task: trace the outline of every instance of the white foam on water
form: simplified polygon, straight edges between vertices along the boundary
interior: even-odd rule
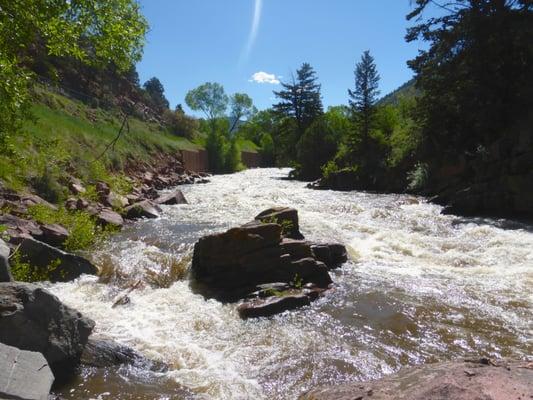
[[[75,282],[51,285],[50,289],[62,300],[96,321],[96,331],[136,349],[148,357],[168,363],[171,368],[167,375],[207,399],[275,399],[296,398],[302,391],[315,385],[374,378],[394,371],[402,365],[455,357],[476,351],[495,356],[524,356],[532,351],[533,289],[533,230],[526,226],[502,229],[504,221],[465,219],[440,214],[440,207],[427,203],[424,199],[405,195],[381,195],[358,192],[308,191],[304,183],[281,180],[288,170],[265,169],[245,171],[234,175],[212,177],[210,184],[181,187],[190,204],[166,207],[160,220],[142,222],[127,230],[100,251],[97,260],[107,254],[121,275],[132,280],[143,277],[147,269],[157,272],[161,266],[154,254],[169,254],[181,261],[190,259],[192,244],[200,236],[249,221],[263,209],[282,205],[299,209],[301,230],[308,239],[320,241],[338,241],[347,245],[351,261],[333,275],[337,289],[310,307],[273,318],[250,321],[240,321],[233,304],[222,304],[193,293],[186,278],[167,288],[152,288],[147,285],[131,293],[129,304],[112,309],[111,305],[120,288],[100,283],[93,277],[84,277]]]

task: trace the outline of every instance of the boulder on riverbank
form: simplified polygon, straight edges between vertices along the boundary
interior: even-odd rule
[[[97,267],[84,258],[61,250],[39,241],[31,238],[24,238],[18,242],[18,251],[21,256],[21,261],[29,263],[32,270],[37,270],[40,275],[44,276],[52,282],[67,282],[75,279],[84,274],[96,275],[98,271]]]
[[[297,210],[284,208],[268,209],[257,217],[264,218],[264,222],[257,220],[222,233],[207,236],[200,239],[195,245],[192,266],[193,277],[205,295],[224,301],[236,301],[244,298],[248,299],[239,308],[239,314],[244,318],[267,316],[309,304],[332,283],[328,270],[346,261],[346,251],[343,245],[334,244],[316,245],[303,240],[297,240],[284,237],[282,221],[289,217],[297,231],[290,232],[291,236],[299,233]],[[316,289],[311,291],[307,284]]]
[[[51,371],[45,358],[41,353],[21,350],[17,348],[0,343],[0,399],[6,399],[29,400],[47,400],[54,380],[54,376]]]
[[[300,396],[300,400],[429,400],[493,400],[528,399],[533,398],[533,364],[526,362],[515,361],[509,362],[495,362],[485,359],[430,364],[403,369],[398,373],[375,381],[354,383],[314,389]]]
[[[40,352],[44,355],[57,380],[64,380],[74,374],[89,336],[94,327],[94,322],[60,302],[56,297],[47,291],[33,284],[17,283],[0,283],[0,342],[24,350]]]

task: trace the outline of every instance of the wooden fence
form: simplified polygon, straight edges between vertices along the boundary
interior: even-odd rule
[[[185,168],[191,171],[198,172],[210,172],[209,169],[208,154],[206,150],[181,150],[181,155]],[[258,153],[247,151],[241,151],[241,158],[242,162],[246,168],[260,168],[262,165],[261,157]]]

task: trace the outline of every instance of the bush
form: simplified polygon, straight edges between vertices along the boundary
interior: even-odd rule
[[[69,251],[81,250],[89,248],[105,238],[112,232],[117,229],[109,227],[105,229],[98,225],[96,219],[86,212],[80,211],[69,211],[63,208],[54,210],[44,205],[35,205],[28,209],[29,214],[39,223],[48,224],[58,224],[64,226],[69,232],[69,236],[64,244],[65,249]]]

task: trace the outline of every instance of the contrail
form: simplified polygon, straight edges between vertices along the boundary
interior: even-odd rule
[[[246,45],[242,51],[239,63],[241,65],[245,63],[248,59],[255,43],[258,31],[260,25],[262,10],[263,0],[255,0],[255,4],[254,13],[251,30]]]

